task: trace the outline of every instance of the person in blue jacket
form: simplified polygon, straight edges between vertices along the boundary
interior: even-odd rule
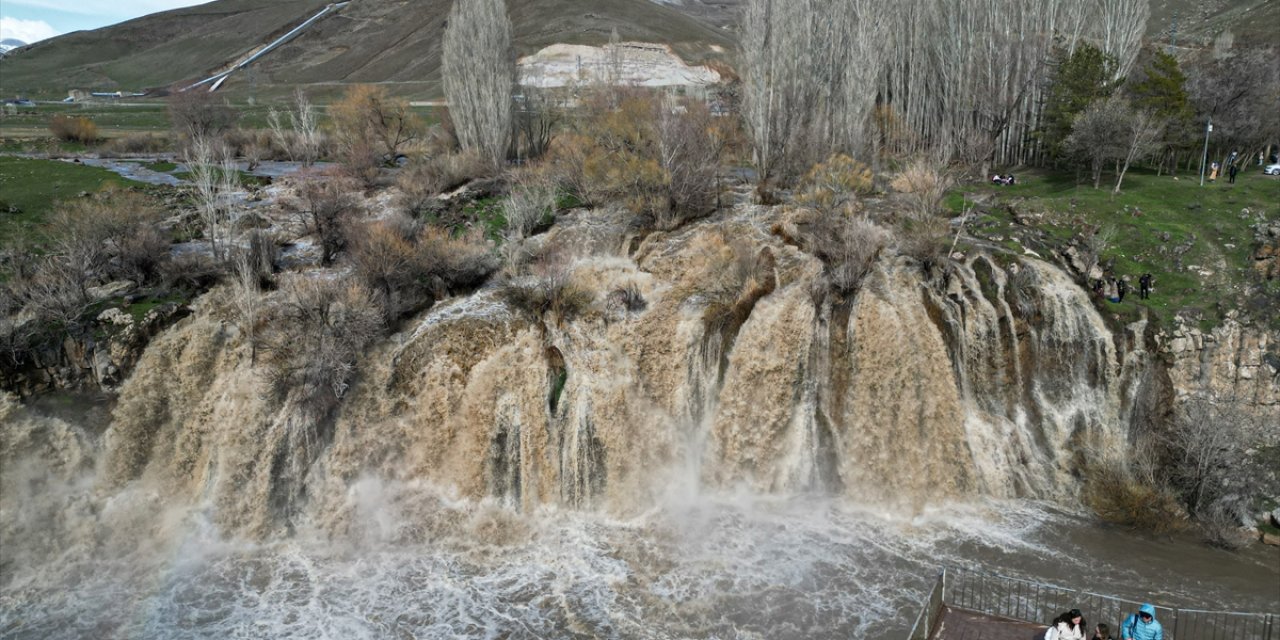
[[[1150,604],[1143,604],[1137,613],[1129,615],[1121,627],[1121,640],[1163,640],[1163,631],[1162,626],[1155,618],[1155,608]]]

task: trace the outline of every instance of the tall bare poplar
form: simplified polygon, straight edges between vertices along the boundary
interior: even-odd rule
[[[760,181],[759,195],[766,200],[770,182],[786,178],[812,162],[838,152],[857,154],[865,151],[867,118],[874,103],[886,49],[885,3],[868,0],[846,0],[835,4],[809,0],[749,0],[745,9],[742,42],[744,116],[753,147]]]
[[[1117,65],[1115,79],[1119,80],[1127,77],[1141,48],[1142,37],[1145,32],[1150,10],[1149,0],[1096,0],[1097,36],[1101,49],[1116,59]]]
[[[808,42],[809,16],[812,12],[810,0],[749,0],[745,8],[742,38],[743,89],[742,108],[746,129],[752,144],[758,179],[757,195],[761,201],[769,201],[772,182],[793,169],[791,160],[802,140],[815,96],[807,75],[815,68]]]
[[[512,129],[512,91],[516,78],[516,69],[511,40],[511,23],[503,0],[455,0],[449,19],[449,25],[444,37],[442,65],[445,92],[450,106],[450,113],[460,143],[464,149],[477,151],[496,167],[505,160]]]

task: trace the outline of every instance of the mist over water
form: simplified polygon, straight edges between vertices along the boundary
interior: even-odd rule
[[[292,538],[261,542],[223,538],[198,509],[182,513],[153,512],[139,525],[170,529],[162,536],[110,540],[99,537],[43,559],[7,557],[0,599],[0,634],[7,638],[454,638],[903,638],[940,566],[981,566],[1011,575],[1183,606],[1264,610],[1274,606],[1279,569],[1266,551],[1233,554],[1206,549],[1195,541],[1146,540],[1101,527],[1089,519],[1042,502],[989,500],[929,509],[910,518],[830,497],[717,494],[660,506],[636,518],[620,520],[598,513],[547,507],[522,517],[491,500],[461,500],[423,484],[394,485],[372,480],[359,483],[350,496],[358,523],[346,535],[330,536],[303,524]],[[121,494],[115,500],[147,502],[147,496]]]

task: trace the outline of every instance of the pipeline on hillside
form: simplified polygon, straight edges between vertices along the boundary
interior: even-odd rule
[[[324,9],[285,34],[227,70],[195,83],[182,89],[183,92],[212,83],[208,91],[213,92],[217,91],[225,80],[235,72],[246,67],[272,51],[290,41],[299,34],[326,16],[346,6],[350,1],[328,4]]]

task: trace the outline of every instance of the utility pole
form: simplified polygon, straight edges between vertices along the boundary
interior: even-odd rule
[[[1207,156],[1209,137],[1213,129],[1211,119],[1207,123],[1203,156],[1202,157],[1202,162],[1200,178],[1200,186],[1204,187],[1205,179],[1205,173],[1207,161]]]

